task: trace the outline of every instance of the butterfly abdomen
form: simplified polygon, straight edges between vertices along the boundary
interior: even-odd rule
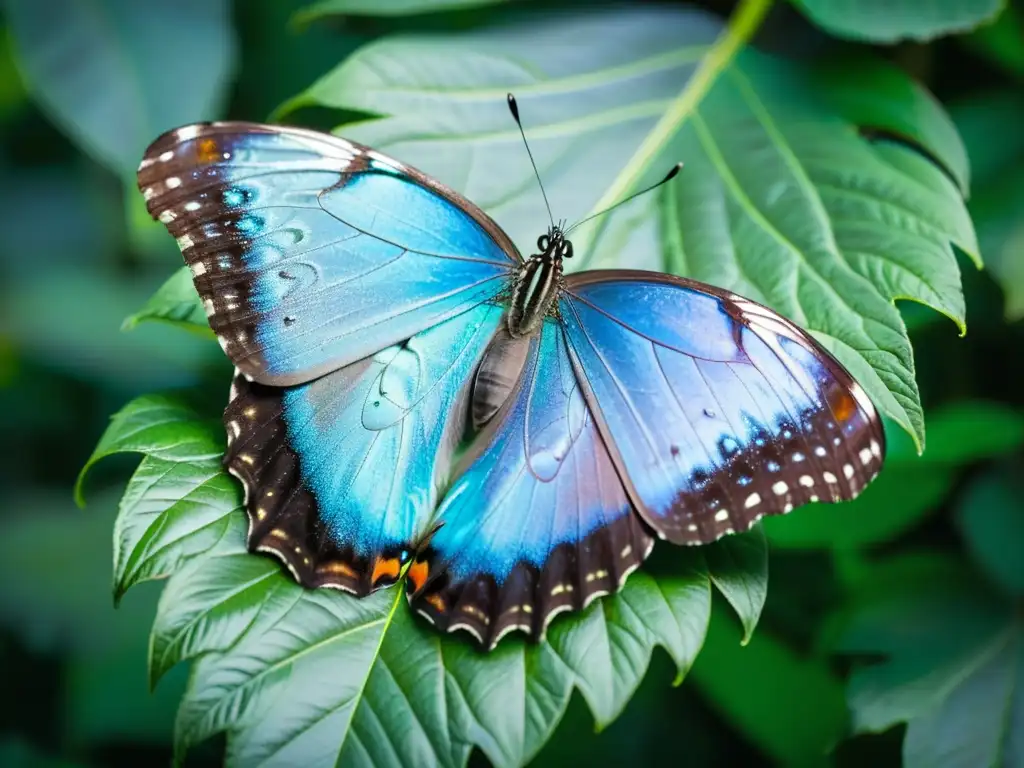
[[[513,337],[508,329],[500,329],[488,346],[475,375],[473,384],[471,412],[474,431],[478,430],[493,418],[505,402],[520,378],[529,350],[529,336]]]

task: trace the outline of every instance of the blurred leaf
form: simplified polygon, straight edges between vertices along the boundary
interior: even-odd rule
[[[826,753],[843,734],[846,722],[846,709],[842,685],[830,672],[826,663],[819,659],[801,657],[764,630],[757,633],[745,648],[738,647],[734,625],[724,616],[713,612],[704,648],[691,673],[692,680],[723,716],[776,762],[789,765],[808,765],[823,762]]]
[[[1020,161],[1024,159],[1024,134],[1015,128],[1024,117],[1024,95],[1018,90],[990,90],[986,89],[951,104],[950,115],[963,142],[969,157],[971,172],[977,186],[983,186],[991,182],[997,182],[1001,176],[1018,171]]]
[[[817,24],[827,31],[837,36],[880,43],[891,43],[905,39],[924,41],[941,36],[966,31],[992,20],[1003,7],[1005,0],[929,0],[923,4],[920,0],[791,0]]]
[[[192,279],[192,274],[186,266],[177,270],[152,296],[140,310],[126,317],[122,325],[122,330],[133,330],[139,323],[149,320],[165,322],[193,332],[209,339],[215,338],[198,298]]]
[[[5,117],[17,111],[26,101],[26,93],[17,72],[11,48],[11,39],[5,27],[0,27],[0,116]]]
[[[986,585],[954,565],[938,572],[934,567],[917,569],[918,578],[905,578],[884,591],[875,590],[852,612],[840,649],[847,653],[882,655],[886,661],[854,671],[849,684],[848,697],[857,731],[879,731],[906,720],[908,724],[904,745],[904,764],[910,768],[931,768],[1018,765],[1024,756],[1024,743],[1017,719],[1024,710],[1024,625],[1011,604],[999,600]]]
[[[314,104],[385,116],[344,127],[345,134],[393,154],[454,186],[493,214],[517,242],[532,242],[546,214],[502,95],[515,90],[534,153],[556,212],[572,220],[617,200],[682,158],[688,166],[676,181],[579,230],[572,269],[617,266],[664,269],[722,286],[771,306],[812,331],[850,368],[882,410],[921,439],[923,423],[909,343],[894,298],[924,301],[963,326],[964,306],[952,241],[974,257],[978,250],[960,193],[940,169],[909,148],[866,140],[845,115],[854,111],[938,143],[928,148],[951,170],[964,166],[940,109],[908,84],[892,90],[910,94],[901,107],[898,96],[888,94],[884,117],[846,99],[838,113],[815,74],[750,51],[734,55],[764,8],[754,1],[742,5],[728,32],[713,46],[719,24],[699,11],[646,6],[542,17],[529,22],[453,35],[395,36],[365,46],[295,100],[292,106]]]
[[[77,511],[67,494],[40,493],[9,499],[9,514],[0,520],[0,579],[6,585],[0,595],[0,619],[7,629],[20,635],[29,646],[46,653],[63,652],[67,671],[60,694],[62,736],[70,744],[97,744],[115,735],[137,743],[164,743],[170,737],[174,707],[184,687],[184,678],[171,681],[155,697],[149,693],[144,672],[149,619],[156,605],[158,589],[141,589],[123,609],[115,611],[108,596],[110,532],[116,505],[110,492],[102,494],[87,515]]]
[[[141,3],[130,0],[55,0],[45,3],[6,0],[7,19],[15,42],[16,60],[28,90],[54,121],[82,148],[125,179],[131,179],[146,146],[161,132],[183,123],[215,118],[231,73],[235,50],[227,0],[180,0],[174,3]]]
[[[994,22],[980,27],[961,39],[962,43],[975,53],[1002,67],[1009,72],[1019,76],[1024,75],[1024,14],[1011,2],[1007,2],[1002,12]]]
[[[15,736],[0,737],[0,764],[8,768],[85,768],[86,764],[77,762],[46,754],[30,743],[22,741]]]
[[[1017,127],[1024,122],[1024,97],[1016,90],[982,92],[955,105],[951,113],[964,139],[977,183],[970,205],[970,211],[977,225],[980,242],[989,270],[1003,289],[1006,298],[1005,313],[1010,321],[1024,317],[1024,183],[1024,135]]]
[[[889,541],[908,530],[946,498],[957,478],[956,469],[969,463],[1006,454],[1024,446],[1024,413],[999,403],[980,401],[960,401],[935,411],[928,420],[929,445],[919,458],[910,439],[894,429],[887,430],[887,450],[886,463],[879,477],[855,500],[838,504],[812,504],[794,514],[766,519],[763,526],[773,546],[789,548],[830,548],[838,550],[872,545]]]
[[[362,600],[324,590],[309,591],[294,583],[273,560],[248,554],[244,546],[245,517],[238,511],[238,488],[223,474],[217,483],[204,478],[205,462],[223,450],[193,410],[180,399],[150,395],[127,405],[112,421],[88,465],[112,453],[137,450],[146,456],[128,491],[117,523],[123,550],[135,542],[133,553],[117,562],[168,560],[150,572],[174,570],[160,603],[151,643],[151,674],[154,681],[181,659],[195,658],[194,672],[179,714],[177,742],[180,750],[222,730],[229,733],[229,764],[248,764],[255,760],[371,760],[388,762],[388,743],[409,761],[428,756],[440,764],[463,764],[475,743],[497,764],[522,764],[549,738],[575,688],[580,690],[600,726],[614,720],[642,679],[655,644],[667,648],[682,677],[700,649],[710,607],[709,576],[699,550],[684,551],[677,575],[656,580],[646,573],[633,574],[620,594],[596,602],[587,611],[558,620],[540,645],[508,638],[491,654],[481,654],[461,638],[440,634],[415,622],[403,603],[401,586]],[[765,562],[762,537],[738,537],[742,551],[729,562],[710,566],[713,580],[747,596],[742,610],[759,614],[766,572],[746,569]],[[160,468],[181,467],[179,480],[165,481]],[[218,536],[208,533],[219,516],[227,521]]]
[[[1024,485],[1006,467],[997,467],[973,480],[957,503],[957,520],[962,534],[976,560],[994,581],[1013,593],[1024,595]]]
[[[23,354],[84,378],[98,381],[111,388],[131,391],[147,387],[194,384],[203,366],[221,361],[222,356],[216,347],[178,332],[151,324],[134,333],[120,333],[119,328],[125,316],[142,304],[153,283],[141,276],[129,280],[80,267],[37,271],[18,279],[5,281],[0,287],[0,319],[7,333]]]
[[[246,74],[238,79],[234,92],[234,103],[243,104],[250,120],[269,115],[280,104],[344,58],[356,47],[371,38],[368,33],[354,31],[353,25],[342,20],[314,25],[300,24],[302,11],[310,6],[311,0],[275,0],[247,5],[246,12],[235,17],[241,44],[240,70]]]
[[[5,220],[17,224],[5,227],[4,236],[0,241],[0,259],[5,279],[17,279],[38,274],[42,263],[49,269],[109,264],[121,246],[120,235],[121,219],[117,185],[103,184],[105,172],[95,168],[54,166],[0,171],[0,210],[4,211]],[[59,218],[60,226],[54,226],[55,216]]]
[[[921,459],[928,464],[960,465],[1002,455],[1018,449],[1024,444],[1024,411],[997,402],[974,400],[965,400],[952,403],[937,411],[929,421],[929,445]]]
[[[811,504],[788,515],[764,519],[764,528],[773,547],[803,549],[844,549],[868,546],[889,541],[908,530],[943,501],[956,479],[947,472],[937,471],[932,467],[907,467],[887,466],[880,475],[856,500],[837,504]]]
[[[383,2],[376,0],[322,0],[296,14],[296,19],[301,22],[308,22],[325,16],[344,15],[397,16],[474,8],[508,2],[508,0],[390,0]]]

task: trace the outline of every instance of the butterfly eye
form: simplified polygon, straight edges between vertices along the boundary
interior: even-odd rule
[[[572,258],[573,254],[573,247],[571,242],[567,240],[568,241],[564,241],[561,251],[562,258],[567,259]]]
[[[548,247],[549,239],[547,235],[541,235],[538,239],[537,243],[538,247],[541,252],[545,252]]]

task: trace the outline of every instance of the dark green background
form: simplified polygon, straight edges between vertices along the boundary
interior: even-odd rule
[[[765,613],[753,641],[743,649],[731,614],[716,609],[704,650],[686,683],[673,689],[671,664],[658,653],[644,683],[620,719],[598,736],[579,696],[537,763],[650,764],[706,766],[775,764],[896,765],[914,760],[914,742],[900,725],[878,734],[855,735],[843,700],[865,690],[862,663],[884,649],[926,665],[944,663],[941,639],[988,632],[989,615],[975,608],[991,601],[1013,637],[1022,637],[1019,560],[1023,558],[1024,326],[1009,319],[1024,312],[1024,98],[1024,13],[1012,6],[995,26],[976,33],[884,46],[877,53],[914,74],[947,106],[961,131],[973,168],[971,211],[985,258],[1001,258],[997,279],[961,258],[969,331],[964,339],[946,318],[916,305],[906,311],[928,427],[929,449],[922,459],[905,458],[882,475],[865,520],[842,517],[844,529],[783,529],[771,536],[771,582]],[[168,762],[174,715],[187,670],[175,669],[151,696],[146,684],[146,643],[159,586],[151,583],[132,591],[116,612],[110,598],[111,529],[120,488],[135,459],[105,462],[90,480],[88,509],[75,508],[70,488],[111,414],[138,393],[197,385],[217,403],[226,388],[228,366],[214,345],[169,327],[148,322],[127,333],[118,328],[181,262],[170,238],[144,224],[136,191],[75,135],[74,126],[25,89],[18,58],[34,42],[8,30],[0,40],[0,406],[3,422],[0,530],[0,764],[157,765]],[[288,21],[304,3],[254,0],[236,4],[222,33],[237,41],[229,72],[219,74],[222,108],[203,116],[260,120],[345,58],[357,45],[397,29],[471,29],[496,11],[482,9],[391,19],[326,17],[302,26]],[[779,6],[762,29],[762,44],[798,57],[840,57],[859,45],[831,37],[787,5]],[[923,708],[917,738],[983,738],[986,723],[1003,716],[984,696],[936,725]],[[161,68],[158,86],[133,73],[146,98],[188,102],[192,74],[174,78],[174,60]],[[313,127],[333,127],[346,116],[309,108],[289,118]],[[195,765],[220,764],[220,743],[190,754]],[[831,733],[842,739],[829,757],[808,758]],[[85,113],[117,133],[125,115]],[[1011,689],[1024,728],[1023,676]],[[727,14],[733,4],[709,1],[703,5]],[[166,27],[167,36],[190,30]]]

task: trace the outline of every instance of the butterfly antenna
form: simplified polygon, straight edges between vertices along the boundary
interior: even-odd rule
[[[618,207],[632,200],[657,188],[673,179],[679,172],[683,166],[683,162],[679,162],[658,182],[644,189],[634,193],[603,210],[593,214],[577,222],[563,232],[567,235],[583,224],[595,218],[606,214]]]
[[[554,229],[555,225],[550,205],[538,170],[524,132],[519,113],[517,102],[513,94],[508,93],[507,97],[509,109],[520,131],[525,146],[546,206],[552,228]]]

